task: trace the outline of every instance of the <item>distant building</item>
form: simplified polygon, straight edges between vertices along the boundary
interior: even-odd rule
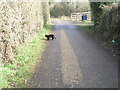
[[[78,13],[71,13],[71,20],[81,21],[82,20],[86,20],[91,21],[91,12],[82,12]]]

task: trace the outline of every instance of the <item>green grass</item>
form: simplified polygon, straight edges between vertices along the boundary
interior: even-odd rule
[[[89,33],[93,32],[94,30],[94,23],[91,21],[72,21],[78,24],[75,25],[79,28],[81,29],[79,30],[83,30]]]
[[[94,24],[94,22],[92,21],[72,21],[74,22],[82,24]]]
[[[78,21],[69,19],[61,19],[67,21],[72,21],[76,23],[79,23],[85,25],[85,24],[89,24],[93,25],[95,23],[92,21],[80,21],[82,20]]]
[[[94,28],[93,30],[93,25],[80,25],[77,27],[83,28],[81,29],[87,32],[93,32]]]
[[[32,77],[36,64],[37,61],[41,58],[42,54],[42,53],[44,50],[44,45],[45,47],[44,40],[45,42],[44,37],[44,35],[48,33],[53,29],[53,25],[50,24],[45,26],[44,27],[37,37],[35,37],[32,41],[27,43],[26,45],[19,47],[17,51],[14,51],[17,53],[15,61],[13,64],[9,64],[9,63],[5,65],[0,65],[0,73],[1,71],[0,76],[1,74],[0,81],[0,89],[3,88],[22,88],[27,87],[27,81]]]

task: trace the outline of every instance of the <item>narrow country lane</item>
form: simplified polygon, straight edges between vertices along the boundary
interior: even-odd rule
[[[81,29],[81,30],[76,27],[72,22],[59,20],[54,20],[55,26],[53,32],[55,35],[57,39],[53,40],[46,41],[47,46],[42,58],[38,64],[36,72],[34,76],[30,85],[30,87],[37,88],[117,88],[118,86],[118,61],[116,57],[113,57],[111,53],[110,53],[105,49],[101,46],[100,47],[99,43]]]

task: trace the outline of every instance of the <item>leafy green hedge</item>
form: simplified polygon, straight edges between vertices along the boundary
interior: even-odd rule
[[[34,38],[30,43],[29,41],[25,47],[25,45],[21,47],[19,47],[17,53],[15,50],[16,54],[16,59],[14,63],[12,64],[4,64],[0,65],[0,73],[1,71],[0,76],[1,76],[0,79],[0,88],[12,88],[16,87],[23,88],[27,86],[27,81],[32,77],[36,64],[37,60],[41,58],[42,54],[42,53],[44,50],[44,45],[45,47],[44,40],[45,42],[44,37],[44,35],[48,33],[52,30],[53,26],[52,24],[48,24],[50,25],[46,25],[43,29],[38,35],[38,36]]]

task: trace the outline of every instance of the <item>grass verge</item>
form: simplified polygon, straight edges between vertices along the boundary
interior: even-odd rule
[[[118,46],[115,46],[114,42],[113,44],[111,40],[111,43],[110,40],[104,39],[103,40],[104,36],[102,34],[104,33],[98,34],[100,33],[97,33],[96,27],[93,25],[79,25],[78,28],[82,28],[82,30],[86,32],[92,36],[95,40],[99,42],[100,46],[101,45],[112,53],[113,56],[120,56],[120,52],[118,50]]]
[[[93,26],[94,22],[92,21],[74,21],[72,22],[83,24],[92,24]]]
[[[39,33],[37,37],[35,37],[32,41],[27,43],[27,45],[21,48],[21,47],[18,48],[18,52],[17,53],[15,62],[13,64],[9,64],[9,63],[5,65],[3,64],[0,65],[0,89],[3,88],[25,88],[27,85],[27,81],[32,77],[36,64],[37,60],[41,58],[42,54],[42,53],[44,50],[44,45],[45,47],[44,40],[44,35],[48,33],[53,29],[54,25],[50,24],[45,26],[44,27],[40,33]]]
[[[89,33],[90,33],[94,32],[95,28],[94,30],[94,25],[90,24],[92,25],[88,24],[81,24],[77,27],[79,28],[83,28],[81,29]]]

